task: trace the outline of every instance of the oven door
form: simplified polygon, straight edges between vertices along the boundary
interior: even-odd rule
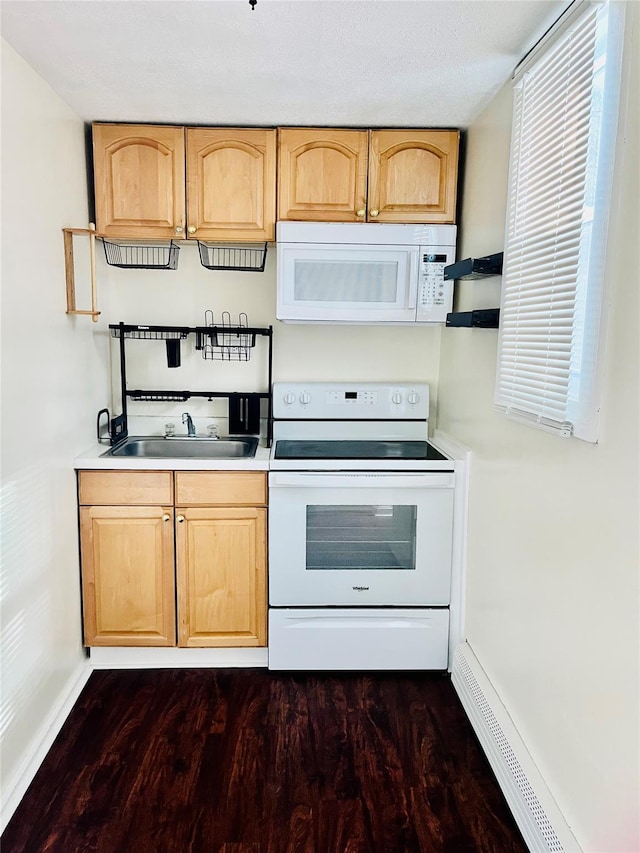
[[[271,606],[445,606],[449,604],[453,529],[454,473],[273,473],[269,474],[269,585]]]

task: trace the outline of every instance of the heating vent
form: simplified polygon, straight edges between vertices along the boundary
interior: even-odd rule
[[[537,853],[562,853],[581,850],[546,787],[525,746],[469,646],[463,643],[455,652],[452,673],[452,682],[481,743],[522,834],[529,847]],[[544,807],[533,785],[540,791],[545,790]],[[553,824],[549,814],[549,802],[553,813]],[[557,832],[565,836],[564,844]]]

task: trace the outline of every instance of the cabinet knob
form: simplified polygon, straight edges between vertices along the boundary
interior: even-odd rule
[[[165,513],[166,514],[163,514],[162,519],[165,523],[166,522],[170,521],[171,517],[170,515]]]
[[[359,217],[363,218],[365,215],[365,209],[363,208],[361,208],[356,211],[356,215]]]
[[[181,226],[176,226],[175,228],[175,232],[178,233],[182,233],[183,231],[183,227]]]
[[[376,217],[379,215],[379,210],[375,208],[374,208],[369,211],[370,216],[375,218]]]
[[[189,226],[187,230],[188,230],[188,233],[193,234],[195,233],[197,229],[196,228],[195,226]]]
[[[185,517],[182,515],[178,515],[176,519],[178,523],[182,523],[185,521]]]

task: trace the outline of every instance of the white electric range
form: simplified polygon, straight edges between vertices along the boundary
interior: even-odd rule
[[[455,480],[455,464],[428,441],[429,387],[423,384],[338,383],[274,383],[274,428],[269,479],[269,667],[273,669],[443,669],[447,668]]]

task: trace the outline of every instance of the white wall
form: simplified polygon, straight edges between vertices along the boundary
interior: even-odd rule
[[[612,289],[609,348],[606,357],[606,390],[599,445],[564,439],[508,421],[492,409],[498,331],[446,329],[442,341],[438,427],[449,432],[473,449],[468,547],[467,638],[518,728],[582,848],[591,853],[620,853],[640,850],[638,818],[639,730],[639,563],[638,530],[639,451],[638,252],[638,40],[639,6],[627,3],[625,75],[607,270]],[[511,90],[507,86],[469,129],[459,257],[482,255],[502,250],[506,204],[507,161],[511,120]],[[460,283],[460,305],[464,310],[498,305],[500,279]]]
[[[97,334],[89,317],[66,317],[64,261],[62,227],[86,225],[87,212],[83,124],[6,43],[2,43],[2,546],[1,620],[2,628],[2,726],[1,730],[3,809],[52,712],[66,697],[85,667],[81,636],[74,455],[93,443],[95,413],[106,402],[106,335]]]

